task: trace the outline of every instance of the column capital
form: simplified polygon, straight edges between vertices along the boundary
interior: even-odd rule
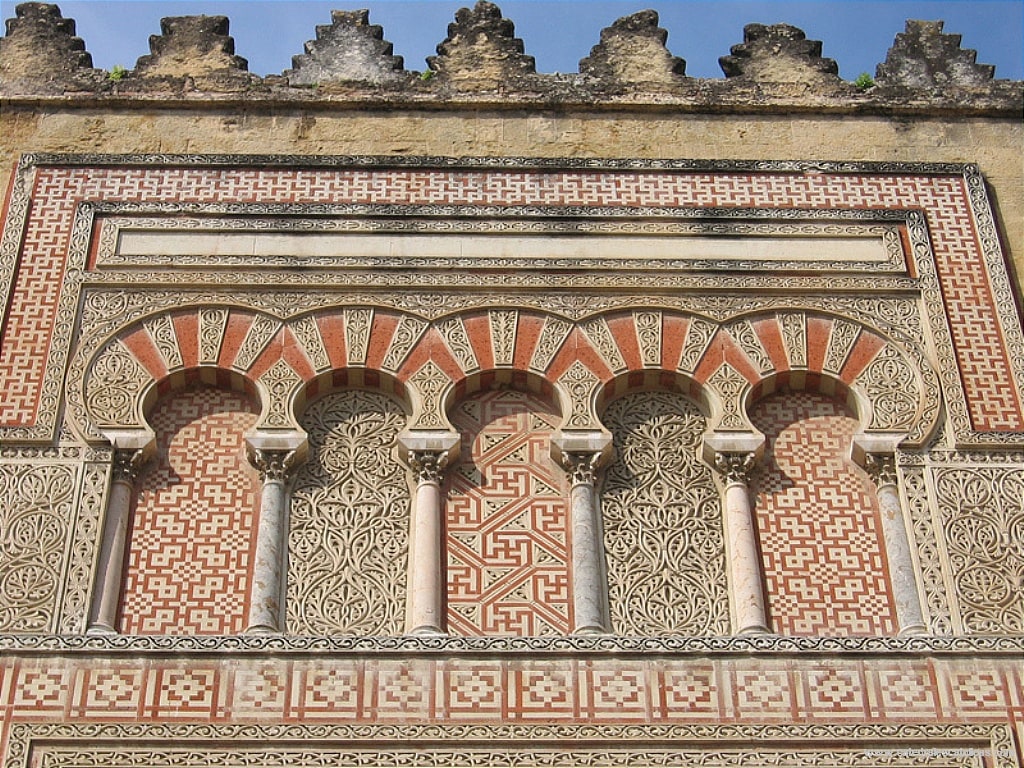
[[[297,454],[296,450],[278,449],[260,449],[250,446],[247,453],[249,460],[259,473],[263,483],[276,482],[284,482],[297,464],[296,460]]]
[[[569,474],[571,486],[583,485],[594,486],[596,478],[596,471],[602,462],[603,456],[601,452],[562,452],[560,462]]]
[[[878,488],[889,485],[898,486],[898,476],[896,466],[895,453],[868,453],[863,456],[863,467]]]
[[[417,451],[409,450],[406,456],[407,463],[414,473],[417,483],[440,483],[443,477],[443,473],[448,463],[449,457],[447,451]]]
[[[140,448],[118,448],[113,451],[112,464],[112,482],[121,482],[133,485],[148,459],[146,452]]]
[[[748,484],[752,473],[757,463],[757,455],[753,452],[744,453],[716,452],[714,458],[714,467],[725,479],[728,484]]]

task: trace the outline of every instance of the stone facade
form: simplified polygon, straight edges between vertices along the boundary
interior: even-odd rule
[[[98,70],[55,5],[23,3],[0,41],[0,170],[8,186],[0,245],[3,336],[0,352],[0,765],[772,765],[1021,766],[1024,737],[1024,337],[1018,308],[1024,237],[1021,109],[1024,83],[999,81],[937,23],[908,22],[868,91],[841,80],[820,44],[789,25],[751,25],[722,62],[724,80],[689,79],[651,11],[612,23],[575,75],[543,75],[494,4],[459,11],[425,78],[408,71],[365,12],[336,12],[281,77],[250,76],[220,17],[167,18],[135,70],[114,80]]]

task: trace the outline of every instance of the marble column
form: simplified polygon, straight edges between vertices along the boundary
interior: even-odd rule
[[[603,535],[595,488],[595,474],[602,457],[602,453],[563,453],[562,465],[568,470],[571,484],[570,497],[572,568],[572,582],[574,613],[573,633],[578,634],[601,634],[610,632],[610,626],[603,544]]]
[[[285,624],[284,612],[286,583],[287,525],[287,496],[286,483],[296,457],[296,450],[269,450],[250,447],[249,458],[260,474],[262,485],[256,537],[256,544],[246,632],[255,634],[283,632]]]
[[[927,632],[911,552],[911,548],[898,488],[898,479],[894,453],[867,453],[863,458],[864,467],[876,485],[891,586],[893,593],[900,635],[923,634]]]
[[[730,589],[733,601],[734,619],[733,633],[737,635],[768,633],[764,593],[764,582],[748,487],[750,475],[756,463],[756,454],[752,452],[731,453],[717,452],[714,458],[714,466],[722,475],[725,481],[724,522],[727,544]]]
[[[448,453],[444,451],[420,451],[410,450],[407,454],[407,461],[414,474],[416,485],[411,527],[408,612],[407,617],[407,633],[412,634],[445,634],[444,607],[445,584],[442,558],[445,551],[443,544],[443,508],[441,490],[442,475],[448,461]]]
[[[104,520],[87,630],[88,634],[103,634],[116,633],[117,614],[123,585],[127,533],[135,491],[135,482],[146,459],[144,449],[134,448],[114,449],[111,487]]]

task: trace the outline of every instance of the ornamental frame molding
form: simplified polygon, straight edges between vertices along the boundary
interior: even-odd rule
[[[669,725],[449,724],[407,725],[166,724],[114,723],[13,723],[5,768],[27,768],[41,758],[48,768],[79,765],[83,757],[99,755],[112,768],[139,764],[138,757],[146,758],[146,765],[175,765],[173,747],[188,749],[193,760],[208,749],[204,762],[189,765],[223,765],[222,758],[244,748],[246,756],[286,756],[289,746],[305,757],[360,754],[393,764],[397,752],[430,746],[445,766],[461,752],[484,757],[509,754],[503,762],[485,764],[514,765],[514,755],[531,747],[566,753],[567,761],[552,765],[573,765],[579,754],[609,754],[601,750],[629,750],[600,764],[629,766],[637,749],[656,757],[655,765],[706,765],[716,767],[756,765],[769,756],[782,755],[784,762],[772,763],[795,768],[822,764],[818,755],[827,754],[832,768],[853,768],[878,759],[878,751],[889,753],[884,763],[899,768],[918,766],[1020,768],[1010,724],[793,724],[765,725],[673,724]],[[61,750],[80,759],[67,763],[60,759]]]
[[[1016,319],[1014,300],[981,170],[975,164],[869,163],[801,161],[740,161],[532,158],[369,157],[362,156],[130,155],[25,153],[14,174],[6,227],[0,238],[0,314],[8,304],[21,243],[28,221],[32,180],[36,166],[69,167],[147,165],[205,168],[257,165],[268,168],[360,169],[425,168],[440,170],[516,170],[793,173],[857,174],[862,173],[957,175],[964,179],[999,323],[1018,392],[1024,391],[1024,333]],[[843,219],[904,222],[919,277],[889,277],[851,277],[799,278],[794,285],[781,285],[777,278],[745,275],[724,277],[683,274],[660,282],[654,291],[649,276],[635,271],[614,277],[615,288],[646,293],[704,291],[712,287],[721,293],[800,288],[810,296],[792,304],[802,310],[821,300],[834,312],[838,293],[855,291],[881,298],[903,294],[909,302],[920,296],[928,329],[925,334],[909,333],[935,355],[950,425],[959,447],[1020,446],[1022,433],[973,431],[945,312],[924,215],[918,210],[857,211],[829,209],[696,209],[703,216],[714,210],[731,219],[756,219],[759,212],[775,221],[781,218]],[[161,294],[180,298],[199,282],[234,286],[267,283],[284,290],[289,285],[317,286],[326,293],[341,280],[349,287],[374,291],[382,288],[365,272],[319,272],[310,277],[278,275],[268,282],[266,275],[223,271],[200,275],[186,271],[171,275],[184,290],[169,293],[133,283],[138,274],[85,270],[96,212],[125,213],[132,205],[85,201],[76,208],[70,239],[69,255],[52,337],[68,341],[50,345],[37,411],[42,415],[34,426],[3,428],[1,438],[10,443],[51,442],[57,435],[64,375],[76,334],[78,307],[86,305],[90,292],[129,284],[149,301],[160,301]],[[623,209],[577,206],[553,209],[562,215],[678,217],[684,208]],[[527,273],[522,281],[524,289],[599,289],[603,284],[586,276],[561,280],[548,275]],[[388,275],[388,291],[432,287],[415,277]],[[385,206],[392,215],[424,215],[426,207],[438,215],[450,215],[450,207]],[[470,273],[439,276],[432,286],[470,287]],[[521,215],[521,207],[479,207],[478,214],[485,211]],[[579,295],[555,300],[580,308],[594,305]],[[713,314],[715,301],[702,300],[702,312]],[[226,203],[225,215],[239,209]],[[225,298],[220,295],[212,303],[223,306]],[[759,299],[744,297],[748,307]],[[537,208],[541,216],[552,212]]]

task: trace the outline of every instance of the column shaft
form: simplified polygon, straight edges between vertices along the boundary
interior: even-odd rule
[[[443,576],[442,557],[444,552],[441,490],[440,485],[442,472],[447,462],[447,454],[443,452],[415,452],[409,451],[408,461],[415,474],[417,482],[412,521],[410,549],[410,577],[407,626],[408,634],[444,634],[443,600],[445,591]]]
[[[869,454],[865,459],[865,466],[876,483],[877,495],[881,513],[882,529],[888,563],[890,582],[892,588],[900,634],[921,634],[927,632],[911,554],[910,543],[899,495],[894,456]]]
[[[609,610],[606,585],[606,572],[603,553],[602,529],[599,518],[595,490],[595,470],[601,454],[567,454],[563,456],[563,463],[570,471],[571,480],[570,503],[572,538],[572,581],[574,616],[573,632],[579,634],[596,634],[609,632]]]
[[[123,584],[127,533],[134,492],[134,482],[142,460],[143,451],[139,450],[116,450],[114,457],[113,478],[104,521],[87,632],[97,634],[117,632],[116,621]]]
[[[256,545],[246,633],[275,633],[284,631],[284,599],[287,532],[287,513],[286,476],[295,455],[293,451],[269,451],[251,450],[250,458],[261,474],[262,486],[256,537]]]
[[[729,578],[734,610],[734,634],[768,633],[764,594],[763,577],[747,483],[747,479],[754,464],[754,454],[719,454],[716,458],[716,466],[726,478],[725,501],[725,525],[728,544]]]

